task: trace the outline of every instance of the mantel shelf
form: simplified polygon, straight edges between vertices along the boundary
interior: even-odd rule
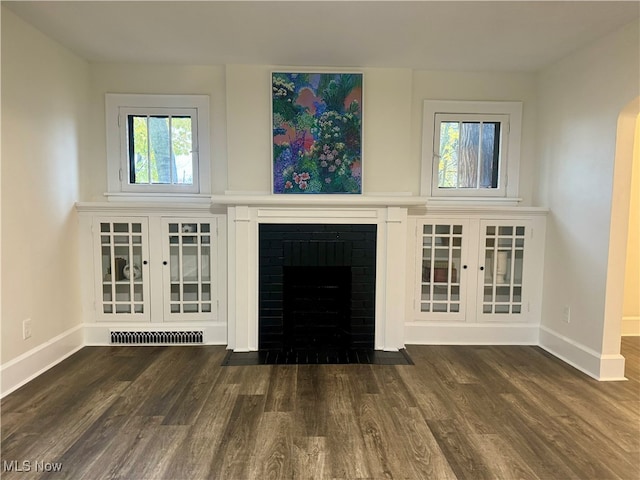
[[[427,201],[426,197],[405,195],[346,195],[342,194],[320,195],[293,195],[259,194],[225,194],[212,196],[212,204],[225,206],[278,207],[290,208],[294,207],[343,207],[347,208],[370,207],[383,207],[396,206],[403,207],[424,206]]]
[[[355,211],[368,209],[394,207],[405,208],[411,211],[433,214],[454,214],[477,215],[481,214],[500,215],[547,215],[549,208],[541,207],[512,205],[495,202],[435,202],[429,197],[405,194],[355,195],[334,194],[330,195],[284,195],[252,193],[229,193],[210,196],[208,202],[130,201],[88,202],[78,202],[76,206],[77,212],[89,214],[164,214],[187,215],[206,214],[220,208],[241,206],[255,208],[296,210],[301,209],[332,209],[336,210],[347,209]]]

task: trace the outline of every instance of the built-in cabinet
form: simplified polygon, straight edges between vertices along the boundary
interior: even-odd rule
[[[112,331],[165,331],[179,332],[202,331],[205,343],[226,344],[226,304],[220,301],[226,296],[226,225],[224,214],[212,213],[209,205],[153,204],[142,205],[113,203],[78,204],[81,231],[80,252],[86,339],[89,344],[109,344]]]
[[[544,219],[539,217],[528,218],[523,216],[495,218],[478,215],[469,216],[447,214],[414,217],[415,230],[412,265],[410,281],[413,288],[413,295],[411,321],[483,323],[500,322],[528,322],[535,318],[538,313],[544,237]]]
[[[215,271],[213,248],[213,239],[216,234],[216,219],[192,218],[136,217],[100,217],[94,219],[93,229],[96,249],[95,256],[97,315],[97,321],[150,321],[152,311],[156,313],[153,320],[172,321],[209,320],[215,318],[215,286],[211,273]],[[156,233],[149,235],[149,221]]]
[[[213,210],[211,205],[89,203],[78,205],[81,230],[80,253],[85,337],[87,344],[110,344],[110,333],[122,331],[204,331],[204,343],[225,344],[236,350],[256,350],[258,327],[258,225],[262,223],[373,223],[377,225],[375,335],[376,348],[393,349],[408,344],[537,344],[541,317],[546,209],[533,207],[453,207],[421,205],[381,208],[363,203],[349,209],[324,205],[320,208],[274,207],[270,195],[264,207],[236,206],[227,210]]]

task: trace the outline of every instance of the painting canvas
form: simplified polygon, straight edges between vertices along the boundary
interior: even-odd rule
[[[273,192],[279,194],[361,194],[362,188],[362,73],[291,73],[273,72],[272,77],[273,172]]]

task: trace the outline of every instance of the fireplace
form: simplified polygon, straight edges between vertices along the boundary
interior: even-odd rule
[[[397,196],[315,195],[274,195],[227,194],[213,196],[214,204],[226,207],[228,216],[226,225],[220,225],[228,234],[222,237],[227,243],[228,253],[227,262],[221,262],[221,268],[227,268],[228,281],[223,287],[228,298],[227,309],[220,314],[228,319],[227,338],[228,349],[236,353],[259,353],[259,348],[267,348],[269,340],[273,349],[283,346],[272,333],[284,332],[283,287],[285,267],[320,267],[320,263],[284,264],[284,258],[294,259],[297,251],[302,252],[306,243],[311,249],[312,241],[324,240],[325,246],[317,245],[318,259],[322,255],[339,255],[338,248],[351,249],[351,265],[336,263],[325,265],[350,268],[352,278],[350,310],[350,341],[366,341],[370,346],[372,324],[374,330],[373,347],[375,351],[396,352],[404,347],[406,310],[407,210],[409,206],[423,204],[425,199]],[[370,251],[364,254],[358,241],[348,240],[358,228],[366,229]],[[297,228],[308,225],[325,225],[324,238],[304,232],[295,233]],[[274,225],[285,226],[286,233],[260,233]],[[260,237],[265,240],[265,235],[274,237],[273,249],[261,244]],[[364,275],[375,280],[366,288],[358,284]],[[366,265],[357,264],[363,255],[368,259]],[[266,279],[271,286],[260,288]],[[307,240],[296,238],[299,234],[305,235]],[[352,231],[341,230],[347,225]]]
[[[258,350],[306,352],[373,349],[375,332],[376,274],[376,249],[377,225],[371,224],[261,224],[259,228],[258,303]]]

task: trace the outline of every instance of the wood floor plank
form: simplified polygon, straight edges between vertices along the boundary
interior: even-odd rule
[[[540,477],[534,470],[531,465],[518,454],[509,443],[505,442],[503,437],[498,434],[481,434],[475,436],[474,443],[479,453],[485,460],[486,464],[490,466],[492,478],[506,480],[518,479],[525,480],[544,480],[550,477]]]
[[[384,392],[384,397],[391,397],[390,402],[399,409],[403,409],[415,407],[416,403],[415,399],[399,373],[400,369],[407,369],[411,370],[414,366],[385,366],[387,367],[371,369],[378,386],[378,390],[380,393]]]
[[[572,415],[558,417],[559,423],[572,438],[581,438],[580,446],[587,452],[591,452],[597,449],[600,453],[597,462],[610,471],[612,478],[617,475],[624,479],[627,478],[640,478],[640,472],[638,462],[640,462],[640,455],[634,455],[619,448],[618,444],[601,441],[601,432],[591,426],[582,419]]]
[[[120,406],[116,401],[81,435],[71,445],[59,458],[60,462],[66,465],[80,465],[85,464],[89,469],[99,459],[102,454],[116,438],[119,432],[123,430],[131,417],[122,413]],[[78,472],[67,470],[67,474],[73,473],[74,475]]]
[[[216,457],[220,454],[222,441],[238,399],[240,389],[238,384],[227,384],[220,382],[213,388],[203,408],[191,427],[189,432],[189,436],[182,441],[182,445],[177,449],[167,470],[167,475],[171,478],[205,479],[216,478],[211,472]]]
[[[328,473],[331,478],[360,479],[372,477],[367,460],[367,449],[364,437],[360,428],[357,408],[358,404],[354,402],[354,392],[351,387],[351,378],[343,373],[326,375],[327,405],[328,416],[327,423],[328,453]],[[332,371],[329,369],[323,369],[324,372]]]
[[[54,413],[50,411],[46,417],[41,418],[42,423],[35,420],[27,424],[22,432],[17,432],[2,441],[2,456],[11,458],[34,459],[40,458],[44,461],[52,461],[62,456],[68,447],[87,430],[92,428],[94,422],[108,409],[115,398],[128,387],[129,382],[110,382],[104,384],[71,405],[63,405]],[[61,412],[65,412],[64,417],[65,421],[61,421]]]
[[[149,425],[138,434],[141,439],[131,450],[128,460],[113,478],[118,479],[140,479],[175,480],[166,474],[174,453],[188,434],[189,427],[181,425]]]
[[[268,389],[265,401],[265,411],[282,412],[292,412],[295,408],[295,396],[291,393],[297,391],[297,365],[275,365],[271,368]]]
[[[197,417],[204,407],[204,403],[209,396],[221,371],[218,367],[224,358],[225,350],[222,346],[215,354],[208,354],[207,351],[201,348],[197,356],[189,358],[189,363],[197,362],[198,368],[193,370],[193,372],[180,395],[174,397],[173,405],[166,415],[163,424],[168,425],[192,425]]]
[[[504,422],[501,426],[499,435],[503,442],[507,444],[542,480],[585,480],[568,466],[552,445],[545,440],[545,436],[524,422],[519,415],[506,409]]]
[[[264,407],[264,395],[246,395],[242,394],[237,397],[234,408],[229,417],[227,427],[222,436],[217,455],[214,456],[211,468],[212,478],[247,478],[246,469],[250,461],[251,456],[256,444],[256,432]],[[250,368],[262,368],[260,367],[246,367]]]
[[[640,338],[622,338],[622,354],[626,357],[628,382],[598,382],[537,347],[521,346],[408,346],[414,365],[291,365],[222,367],[225,347],[86,347],[2,400],[0,463],[2,479],[44,478],[51,479],[202,480],[206,479],[259,480],[266,478],[329,480],[385,479],[438,479],[627,480],[640,478]],[[15,466],[24,461],[61,462],[62,472],[17,472]]]
[[[513,411],[517,412],[524,423],[530,426],[551,448],[561,458],[563,463],[567,465],[582,478],[615,478],[615,474],[601,462],[594,462],[583,442],[576,445],[574,433],[558,427],[557,421],[550,415],[535,409],[526,397],[509,394],[501,394],[509,403]]]
[[[292,479],[303,480],[320,480],[328,478],[326,475],[326,459],[328,450],[326,437],[295,437],[293,440],[292,463]]]
[[[297,421],[295,423],[295,436],[319,437],[323,437],[327,435],[327,422],[328,414],[327,397],[329,390],[325,380],[326,376],[324,372],[330,370],[321,366],[305,365],[298,365],[297,370],[295,398],[296,405],[295,409]]]
[[[261,416],[256,435],[256,447],[249,460],[246,472],[246,478],[279,480],[290,479],[293,474],[293,449],[292,426],[294,418],[293,412],[264,412]]]
[[[405,472],[402,478],[431,479],[448,480],[457,478],[448,461],[418,407],[410,407],[406,409],[398,409],[394,411],[398,429],[401,434],[402,439],[398,440],[406,457],[406,465],[401,471]]]
[[[385,428],[383,418],[384,416],[377,405],[378,395],[367,394],[362,396],[357,406],[357,413],[358,425],[360,429],[366,453],[365,459],[368,467],[368,470],[373,478],[393,478],[393,472],[401,469],[402,463],[397,452],[393,449],[389,448],[389,444],[401,439],[395,433],[395,431]]]
[[[440,448],[443,452],[455,474],[458,479],[480,480],[492,478],[492,474],[489,468],[480,455],[473,436],[464,434],[464,427],[458,425],[456,421],[452,420],[443,420],[439,421],[429,421],[428,424]]]
[[[404,383],[410,392],[416,404],[422,411],[426,420],[441,420],[450,419],[455,416],[455,410],[445,392],[448,388],[438,380],[434,369],[436,368],[431,366],[425,369],[429,371],[429,376],[415,375],[415,370],[408,368],[399,369],[398,372]]]
[[[63,456],[58,459],[63,466],[62,477],[51,475],[51,478],[62,478],[72,480],[86,478],[91,478],[97,480],[118,478],[125,467],[133,461],[132,454],[144,437],[141,432],[150,425],[160,425],[162,417],[127,416],[122,427],[114,431],[112,437],[105,433],[101,444],[93,440],[87,447],[83,443],[83,438],[79,439]]]

